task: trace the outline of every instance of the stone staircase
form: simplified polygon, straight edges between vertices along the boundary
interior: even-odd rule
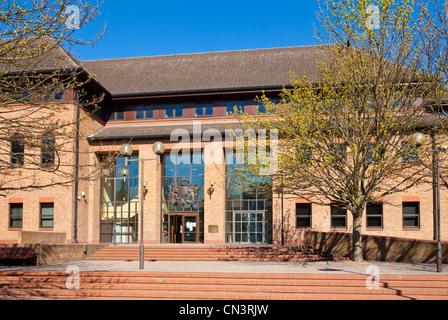
[[[79,273],[79,287],[74,288],[66,285],[71,274],[59,271],[2,271],[0,275],[0,299],[83,299],[174,299],[178,300],[193,299],[224,300],[336,300],[417,300],[421,299],[440,300],[448,300],[448,276],[382,275],[377,288],[369,288],[366,284],[367,275],[292,274],[190,273],[130,272],[110,272],[88,271]]]
[[[301,245],[277,246],[273,245],[247,246],[218,246],[196,245],[149,245],[145,246],[144,257],[145,261],[274,261],[278,262],[283,261],[297,262],[308,261],[332,261],[345,259],[343,257],[322,251],[309,246]],[[135,245],[123,245],[113,246],[112,245],[104,248],[89,257],[88,260],[119,260],[126,261],[139,260],[139,246]]]

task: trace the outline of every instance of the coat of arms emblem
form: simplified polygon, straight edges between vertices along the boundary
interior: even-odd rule
[[[197,185],[193,183],[189,183],[186,179],[181,179],[177,185],[173,181],[169,187],[169,192],[170,202],[174,204],[191,204],[195,203],[198,189]]]

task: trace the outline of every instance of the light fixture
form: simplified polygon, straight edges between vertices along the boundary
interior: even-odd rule
[[[416,147],[423,145],[426,139],[424,134],[419,132],[415,133],[411,136],[410,143],[414,146],[418,146]]]
[[[143,196],[145,197],[148,192],[147,188],[146,187],[146,182],[143,182],[143,187],[142,185],[143,189]]]
[[[161,163],[160,159],[161,155],[165,152],[165,147],[163,143],[159,141],[158,141],[154,143],[152,147],[153,152],[158,156],[158,161],[159,165]]]
[[[126,143],[122,145],[121,144],[120,150],[120,154],[127,157],[131,156],[133,152],[132,146],[130,144]]]
[[[211,200],[211,195],[213,194],[214,190],[214,181],[212,181],[214,180],[210,181],[210,186],[207,191],[208,194]]]
[[[122,170],[121,168],[121,172],[120,170],[122,176],[125,177],[128,175],[129,175],[129,170],[127,168],[123,168]]]

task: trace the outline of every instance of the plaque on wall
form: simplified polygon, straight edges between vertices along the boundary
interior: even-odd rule
[[[208,233],[218,233],[219,227],[218,225],[208,225]]]

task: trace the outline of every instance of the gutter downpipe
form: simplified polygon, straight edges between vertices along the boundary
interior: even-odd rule
[[[80,93],[76,92],[76,126],[75,149],[75,167],[74,180],[75,178],[74,185],[74,211],[73,234],[73,239],[76,244],[78,243],[77,234],[77,227],[78,205],[78,186],[79,170],[78,165],[79,167],[79,117],[80,113],[79,104],[79,94]]]

